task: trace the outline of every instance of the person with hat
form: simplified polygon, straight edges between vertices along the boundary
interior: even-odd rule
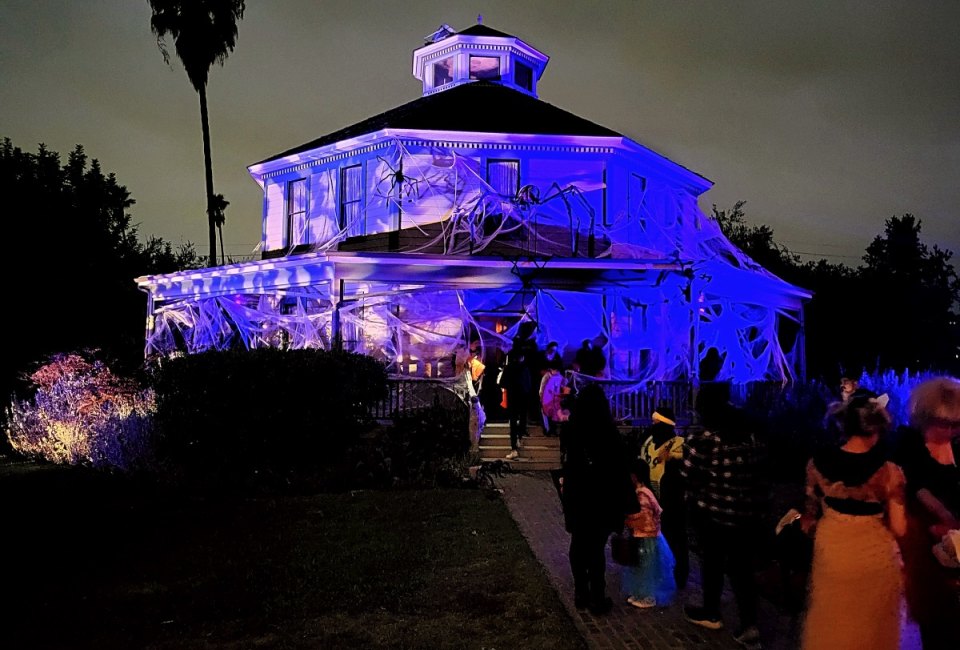
[[[661,405],[651,414],[653,423],[646,431],[647,436],[639,451],[639,459],[649,465],[651,488],[662,507],[661,530],[675,556],[674,576],[677,587],[681,589],[685,587],[689,571],[684,485],[682,475],[682,468],[684,453],[684,439],[676,434],[676,416],[669,406]]]

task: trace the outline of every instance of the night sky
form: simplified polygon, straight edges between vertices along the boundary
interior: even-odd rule
[[[960,2],[668,2],[561,0],[406,1],[334,0],[249,0],[235,50],[223,68],[213,67],[208,86],[216,189],[230,201],[224,235],[228,254],[248,255],[260,239],[261,192],[245,171],[250,164],[421,96],[420,85],[411,75],[411,54],[442,22],[464,30],[482,14],[486,25],[519,37],[552,57],[538,87],[541,99],[622,133],[716,182],[700,202],[704,211],[745,200],[748,221],[773,227],[777,240],[799,253],[854,265],[887,218],[910,211],[922,220],[924,241],[960,253]],[[0,133],[30,152],[42,141],[65,156],[79,142],[128,188],[137,202],[131,212],[143,235],[157,234],[175,243],[192,240],[201,254],[207,250],[202,148],[197,96],[177,59],[166,67],[149,28],[150,10],[145,0],[0,0]]]

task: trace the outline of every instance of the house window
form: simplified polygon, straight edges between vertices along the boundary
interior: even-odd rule
[[[532,91],[532,86],[533,72],[531,67],[520,62],[516,62],[514,76],[516,85],[528,91]]]
[[[470,79],[497,81],[501,79],[500,68],[500,61],[499,57],[480,56],[470,56],[469,60],[470,64]]]
[[[365,235],[365,223],[363,218],[362,201],[362,165],[354,165],[341,169],[340,216],[340,229],[346,231],[347,236]]]
[[[309,243],[309,235],[307,215],[307,186],[306,179],[299,179],[288,182],[287,188],[287,202],[286,239],[288,247],[293,247],[303,244]]]
[[[512,199],[517,196],[520,186],[520,164],[519,160],[502,160],[492,159],[487,162],[487,181],[495,191],[504,196]]]
[[[448,57],[433,63],[433,87],[439,87],[445,85],[453,81],[454,65],[454,57]]]
[[[629,178],[627,203],[628,207],[628,221],[635,220],[643,227],[645,227],[645,222],[643,218],[641,210],[646,189],[646,180],[644,177],[631,173]]]

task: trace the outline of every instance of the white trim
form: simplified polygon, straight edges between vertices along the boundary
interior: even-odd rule
[[[711,188],[714,182],[658,153],[624,136],[584,136],[500,133],[464,131],[446,131],[426,129],[394,129],[388,128],[248,167],[255,181],[263,188],[266,179],[374,151],[389,145],[391,139],[398,139],[407,144],[465,149],[493,149],[523,151],[561,151],[573,153],[613,154],[619,151],[625,154],[638,156],[668,178],[674,179],[690,189],[698,196]]]

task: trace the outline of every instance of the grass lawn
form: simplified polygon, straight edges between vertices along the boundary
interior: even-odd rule
[[[83,470],[33,465],[0,457],[0,552],[2,557],[0,635],[4,648],[477,648],[582,648],[586,647],[500,499],[487,492],[468,490],[400,491],[216,501],[167,495]]]

